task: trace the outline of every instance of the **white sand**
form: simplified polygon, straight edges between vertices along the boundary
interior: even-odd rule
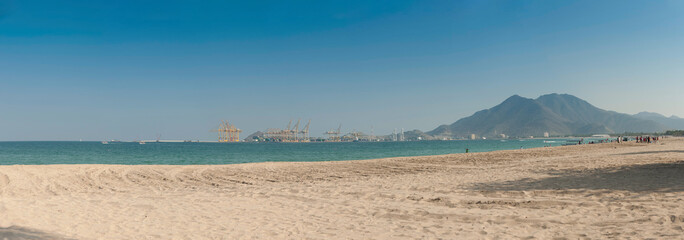
[[[299,163],[265,163],[211,166],[140,166],[92,165],[0,166],[0,239],[246,239],[393,239],[536,238],[540,239],[563,238],[573,239],[584,238],[684,239],[684,139],[667,139],[659,144],[605,144],[435,156],[335,162]]]

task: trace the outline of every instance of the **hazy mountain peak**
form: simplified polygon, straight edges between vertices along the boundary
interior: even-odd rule
[[[645,112],[640,112],[632,116],[642,119],[651,120],[659,123],[665,126],[669,129],[684,129],[684,119],[678,117],[673,115],[669,117],[665,117],[664,115],[657,113],[653,112],[649,112],[643,111]]]
[[[541,101],[547,101],[551,100],[562,101],[574,102],[577,103],[590,104],[584,100],[577,97],[573,95],[568,94],[564,94],[552,93],[550,94],[542,95],[540,96],[536,99],[534,100]]]
[[[635,115],[635,116],[640,117],[658,117],[667,118],[663,115],[658,113],[652,112],[643,111],[636,114]]]
[[[551,94],[547,94],[539,96],[537,99],[544,98],[564,98],[568,96],[574,97],[574,96],[567,94],[549,93]]]
[[[521,96],[516,94],[514,95],[513,95],[509,97],[505,100],[504,101],[504,102],[513,101],[530,100],[527,98],[521,97]]]
[[[568,95],[566,94],[550,93],[551,94],[547,94],[539,96],[538,99],[540,98],[544,98],[555,97],[553,98],[559,97],[563,97],[563,95]]]

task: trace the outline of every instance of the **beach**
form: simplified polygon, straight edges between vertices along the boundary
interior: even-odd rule
[[[0,239],[312,239],[495,239],[499,238],[566,239],[646,238],[669,239],[684,238],[684,138],[667,138],[655,144],[627,142],[554,147],[475,153],[330,162],[276,162],[222,165],[20,165],[0,166]]]

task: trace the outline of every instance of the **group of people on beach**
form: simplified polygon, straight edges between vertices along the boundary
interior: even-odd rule
[[[659,139],[660,141],[660,137],[656,137],[648,136],[645,137],[641,136],[637,136],[639,137],[636,137],[636,142],[639,143],[656,143]]]
[[[605,143],[614,142],[621,143],[626,141],[630,141],[632,139],[629,137],[619,136],[615,139],[607,139],[593,140],[588,142],[588,144],[601,143]],[[656,143],[659,139],[660,141],[660,137],[648,136],[638,136],[633,138],[638,142],[636,143]],[[577,144],[585,144],[584,140],[583,138],[578,141],[577,140]]]

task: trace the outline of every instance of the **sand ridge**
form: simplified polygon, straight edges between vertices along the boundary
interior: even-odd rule
[[[399,239],[566,238],[683,238],[684,229],[684,139],[672,138],[657,144],[618,143],[418,157],[406,157],[356,161],[173,166],[165,165],[28,165],[0,166],[0,236],[22,236],[26,239],[236,239]]]

